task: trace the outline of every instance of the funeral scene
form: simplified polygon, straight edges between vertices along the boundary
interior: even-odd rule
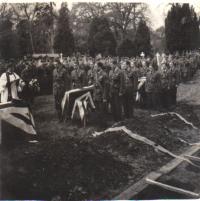
[[[0,3],[0,200],[33,200],[66,201],[93,200],[141,200],[164,199],[200,199],[200,10],[200,2],[194,1],[187,3],[176,3],[164,1],[156,2],[71,2],[15,3]]]

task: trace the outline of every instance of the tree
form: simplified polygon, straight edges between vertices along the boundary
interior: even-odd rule
[[[16,31],[18,39],[19,55],[21,56],[29,54],[32,52],[31,48],[31,44],[29,32],[29,22],[26,20],[22,20],[17,24]]]
[[[5,3],[1,3],[0,6],[0,19],[11,19],[12,15],[13,15],[12,10],[9,5],[10,4]]]
[[[17,36],[13,28],[13,21],[12,23],[13,13],[11,7],[10,8],[9,4],[3,3],[1,4],[0,5],[0,57],[2,57],[5,59],[7,59],[17,57],[18,50],[17,43]]]
[[[72,31],[70,28],[69,23],[69,11],[66,3],[63,3],[59,12],[58,20],[57,24],[57,28],[56,33],[54,47],[56,51],[62,53],[67,56],[72,54],[74,51],[74,40],[73,36]]]
[[[33,38],[33,23],[35,19],[36,15],[36,8],[38,4],[36,2],[35,4],[33,3],[27,4],[29,3],[20,3],[18,4],[10,4],[11,8],[12,6],[12,11],[15,16],[16,19],[19,23],[22,20],[27,20],[28,24],[28,30],[30,41],[32,54],[33,53],[35,52],[35,48]]]
[[[55,3],[40,3],[42,4],[37,4],[36,9],[36,15],[34,23],[34,40],[35,44],[36,52],[49,52],[54,53],[54,48],[55,28],[55,24],[56,14],[54,10]]]
[[[152,51],[154,51],[154,53],[161,52],[165,52],[166,48],[165,39],[165,27],[163,26],[159,27],[158,29],[154,30],[151,31],[151,37]]]
[[[172,53],[177,51],[181,52],[187,50],[192,50],[197,48],[199,44],[199,25],[198,21],[197,16],[193,8],[188,5],[190,4],[181,4],[183,5],[177,4],[173,4],[170,11],[169,11],[165,20],[165,25],[166,45],[167,49]]]
[[[22,3],[18,4],[10,4],[13,13],[15,18],[16,23],[18,24],[22,21],[26,20],[26,27],[29,35],[30,41],[31,53],[39,52],[37,53],[46,52],[53,52],[54,37],[54,28],[56,15],[54,9],[54,3]]]
[[[135,43],[137,51],[137,54],[141,54],[139,53],[143,52],[147,55],[149,55],[151,52],[150,34],[150,31],[145,21],[141,20],[139,23],[135,38]]]
[[[115,34],[115,36],[119,42],[121,42],[125,39],[126,39],[129,34],[129,31],[133,32],[135,35],[138,24],[142,18],[144,20],[147,22],[148,21],[148,17],[146,13],[146,12],[148,9],[148,8],[147,4],[141,3],[108,3],[107,6],[108,13],[106,15],[109,19],[111,22],[111,24]]]
[[[134,44],[131,40],[127,39],[125,39],[119,46],[117,49],[117,54],[122,57],[132,57],[136,55],[136,48]]]
[[[128,38],[132,39],[135,35],[138,24],[141,18],[147,22],[150,20],[147,14],[148,8],[147,4],[141,3],[77,3],[73,5],[71,13],[72,20],[72,24],[75,38],[78,44],[83,41],[79,41],[79,36],[87,42],[88,35],[90,22],[95,18],[106,17],[109,21],[109,25],[113,33],[117,43],[121,44],[124,39]]]
[[[89,51],[90,55],[94,56],[99,53],[103,54],[104,55],[115,55],[116,46],[116,42],[113,34],[110,29],[108,20],[106,18],[102,17],[97,17],[93,19],[90,25],[89,37],[88,39]]]
[[[104,16],[105,14],[106,9],[106,5],[101,3],[74,3],[72,9],[70,13],[71,24],[73,31],[74,38],[76,46],[76,50],[79,52],[84,52],[88,51],[88,40],[90,24],[93,19],[93,18],[98,17]]]
[[[0,45],[0,55],[5,59],[13,58],[17,56],[16,53],[16,36],[13,30],[12,31],[13,24],[9,19],[5,19],[0,21]]]

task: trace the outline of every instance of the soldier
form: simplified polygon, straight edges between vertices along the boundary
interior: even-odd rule
[[[131,65],[129,61],[126,61],[126,64],[122,65],[123,73],[124,73],[125,83],[125,88],[123,96],[123,106],[124,110],[125,118],[132,118],[133,116],[133,111],[134,99],[136,95],[137,88],[138,82],[138,78],[137,71],[133,71],[133,69],[131,69]]]
[[[169,109],[170,103],[170,92],[169,88],[170,90],[169,77],[170,77],[169,73],[169,69],[166,63],[162,63],[161,68],[162,69],[161,72],[161,103],[163,108],[168,109]]]
[[[87,85],[87,78],[86,73],[76,62],[74,65],[74,69],[71,73],[72,87],[73,89],[77,88],[81,88]]]
[[[93,97],[98,115],[99,120],[101,125],[104,126],[105,126],[105,115],[107,112],[108,94],[109,96],[108,92],[109,88],[108,87],[108,76],[106,72],[106,67],[100,62],[97,63],[98,69],[95,74],[94,81],[94,92]]]
[[[141,65],[140,63],[141,67],[140,71],[142,76],[146,76],[146,75],[148,71],[147,62],[145,60],[141,60],[143,61],[140,61]]]
[[[90,85],[94,84],[95,80],[95,76],[97,72],[98,66],[97,64],[96,64],[92,66],[89,70],[87,74],[88,81],[88,85]]]
[[[110,86],[110,98],[111,110],[113,117],[113,118],[115,121],[119,121],[122,120],[122,97],[124,90],[124,78],[123,74],[116,61],[113,61],[111,68],[112,68],[109,74]]]
[[[30,82],[34,77],[33,70],[30,64],[31,63],[26,62],[26,66],[25,68],[21,73],[21,77],[25,84],[24,86],[21,94],[23,100],[24,99],[28,104],[29,102],[29,105],[33,103],[34,97],[33,91],[31,89],[29,84]]]
[[[59,120],[60,123],[63,119],[62,120],[62,115],[61,102],[64,95],[66,86],[65,87],[66,71],[62,64],[61,64],[58,60],[56,65],[55,63],[55,68],[53,72],[53,93],[55,101],[55,108],[57,112]]]
[[[158,70],[157,62],[154,60],[153,60],[151,65],[149,66],[149,70],[146,76],[145,90],[146,92],[147,102],[147,106],[150,110],[152,108],[157,109],[159,110],[161,105],[160,100],[160,92],[161,80],[161,76]]]
[[[170,69],[169,70],[169,101],[170,99],[169,105],[172,106],[176,106],[176,102],[177,88],[180,81],[179,73],[177,68],[175,68],[175,66],[172,60],[171,62],[170,60],[169,65]]]

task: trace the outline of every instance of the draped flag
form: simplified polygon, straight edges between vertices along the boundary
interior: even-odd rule
[[[139,102],[141,101],[142,92],[144,89],[145,84],[146,80],[146,77],[141,77],[138,81],[138,90],[136,94],[136,101]]]
[[[5,137],[5,140],[8,136],[13,137],[15,136],[15,134],[23,136],[25,135],[34,136],[36,135],[35,125],[33,117],[27,104],[20,100],[13,100],[12,102],[2,103],[0,105],[0,145]],[[3,122],[7,125],[3,127]]]
[[[93,108],[95,108],[92,98],[92,95],[94,87],[93,85],[90,86],[71,90],[66,92],[64,96],[61,104],[62,110],[62,114],[64,119],[69,118],[73,119],[74,118],[76,113],[78,112],[80,119],[83,120],[87,110],[87,106],[89,105]]]
[[[75,100],[74,106],[72,112],[71,118],[73,119],[75,115],[76,111],[78,111],[79,116],[82,121],[83,121],[84,118],[87,112],[88,106],[89,106],[94,109],[95,107],[92,97],[90,92],[88,92],[84,94]]]

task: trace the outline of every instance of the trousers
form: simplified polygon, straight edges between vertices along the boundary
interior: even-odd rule
[[[121,121],[122,119],[122,97],[118,95],[120,94],[116,92],[113,92],[111,95],[110,101],[111,107],[111,111],[114,121]]]

